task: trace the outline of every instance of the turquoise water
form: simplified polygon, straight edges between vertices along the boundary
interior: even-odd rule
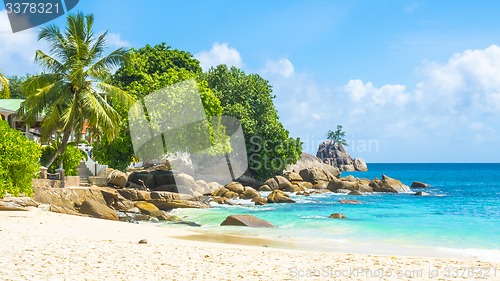
[[[409,185],[414,181],[422,181],[430,184],[432,188],[420,189],[432,194],[426,197],[403,194],[372,193],[361,197],[330,193],[306,197],[292,195],[297,204],[269,204],[265,206],[254,206],[248,201],[238,200],[244,206],[223,206],[215,205],[212,209],[197,210],[179,209],[173,212],[186,220],[195,221],[201,224],[203,230],[246,235],[275,239],[288,239],[301,244],[302,248],[326,251],[345,251],[362,253],[422,255],[478,258],[486,260],[500,261],[500,164],[369,164],[369,172],[348,172],[341,174],[371,179],[386,174]],[[271,222],[275,225],[277,229],[256,229],[237,227],[219,227],[220,223],[230,214],[250,214]],[[338,199],[354,199],[362,201],[362,205],[343,205],[338,203]],[[342,213],[347,216],[347,220],[332,219],[326,218],[332,213]]]

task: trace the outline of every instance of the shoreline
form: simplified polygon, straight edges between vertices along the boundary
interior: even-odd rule
[[[500,263],[480,261],[476,259],[460,259],[341,253],[306,251],[281,247],[290,245],[288,240],[277,246],[267,239],[222,236],[225,243],[217,243],[222,237],[210,236],[194,231],[170,227],[109,221],[91,218],[57,214],[33,209],[25,212],[0,212],[0,235],[3,257],[0,261],[0,275],[6,280],[60,280],[77,278],[83,280],[290,280],[318,277],[328,279],[349,277],[355,280],[405,279],[414,277],[426,280],[447,280],[470,279],[470,274],[488,280],[496,280],[500,275]],[[140,239],[147,239],[148,244],[137,244]],[[199,242],[200,238],[211,241]],[[247,245],[232,243],[240,241]]]

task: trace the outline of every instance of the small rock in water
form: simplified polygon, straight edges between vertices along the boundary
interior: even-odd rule
[[[341,219],[345,219],[347,218],[344,214],[340,213],[334,213],[330,215],[329,218]]]
[[[361,204],[361,202],[357,200],[340,200],[338,201],[342,204]]]
[[[431,186],[429,184],[417,181],[415,181],[411,184],[411,188],[426,188]]]
[[[413,195],[418,196],[429,196],[430,194],[426,192],[420,191],[418,192],[417,192]]]
[[[358,190],[354,190],[350,192],[349,191],[348,195],[362,195],[364,194],[360,191]]]
[[[147,244],[148,243],[146,239],[142,239],[137,243],[142,244]]]

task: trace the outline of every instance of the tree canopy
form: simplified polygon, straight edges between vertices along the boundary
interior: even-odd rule
[[[111,80],[112,82],[140,100],[149,94],[168,86],[187,80],[194,79],[200,75],[202,70],[198,61],[188,52],[173,49],[162,42],[161,44],[153,46],[148,45],[139,49],[132,49],[129,54],[129,58],[126,63],[116,71]],[[128,108],[122,107],[116,107],[126,122],[122,123],[118,139],[104,141],[94,148],[94,156],[101,162],[122,169],[126,167],[133,159],[134,153],[130,136],[130,131],[128,127]],[[208,86],[207,82],[198,80],[197,84],[199,93],[201,98],[207,119],[210,120],[211,116],[218,116],[222,115],[222,109],[219,100]],[[175,106],[170,105],[169,109],[175,109]]]
[[[215,92],[221,103],[224,115],[232,116],[240,120],[244,133],[249,163],[249,167],[257,178],[263,179],[270,177],[283,170],[285,166],[296,162],[301,154],[301,143],[300,139],[289,138],[289,133],[279,120],[278,114],[273,103],[272,88],[268,81],[257,74],[246,74],[241,70],[234,67],[229,68],[223,64],[209,70],[203,77],[208,82],[208,86]]]
[[[66,148],[70,135],[75,134],[78,142],[84,123],[88,124],[94,137],[98,139],[102,134],[106,134],[106,138],[112,139],[119,134],[120,114],[107,102],[105,95],[125,104],[133,101],[127,93],[109,83],[104,82],[110,77],[110,69],[120,66],[125,58],[126,50],[121,48],[114,51],[105,56],[107,31],[95,37],[93,30],[94,16],[80,13],[68,15],[65,29],[62,33],[57,25],[49,25],[42,28],[37,39],[47,41],[50,45],[50,55],[40,50],[36,51],[35,62],[44,68],[45,72],[30,77],[23,85],[23,91],[27,96],[20,109],[20,114],[28,124],[32,124],[41,112],[45,114],[42,124],[42,141],[46,140],[53,134],[62,134],[61,144],[52,156],[43,165],[48,167]]]
[[[344,131],[343,130],[343,126],[341,125],[337,125],[337,127],[335,131],[333,131],[329,130],[327,134],[327,139],[331,140],[332,141],[334,145],[347,146],[349,146],[344,138],[346,132]]]

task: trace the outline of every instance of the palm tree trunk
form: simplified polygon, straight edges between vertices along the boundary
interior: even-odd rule
[[[64,151],[65,151],[69,138],[71,134],[71,126],[64,131],[64,132],[62,140],[60,145],[52,157],[46,162],[48,163],[43,163],[46,168],[50,167],[57,157]]]

